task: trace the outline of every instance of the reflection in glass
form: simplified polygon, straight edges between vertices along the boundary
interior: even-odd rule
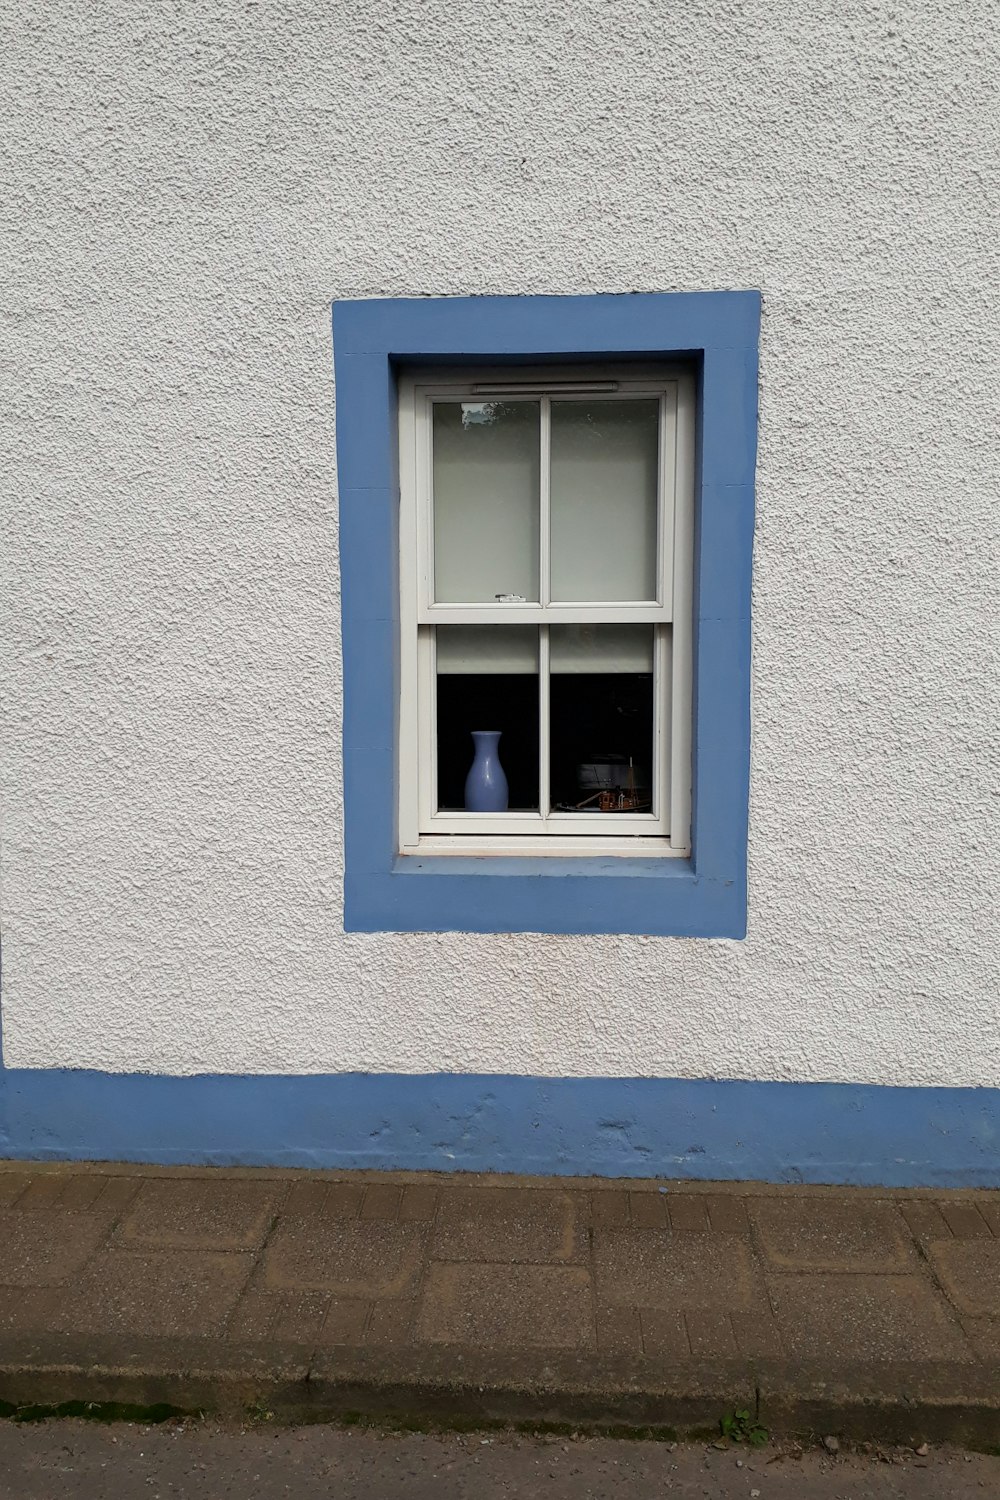
[[[538,401],[436,402],[433,407],[433,465],[434,599],[440,602],[493,602],[498,595],[538,601],[539,483],[540,407]]]
[[[656,599],[656,578],[659,402],[652,399],[553,401],[551,407],[551,598],[557,601],[642,601]]]
[[[649,625],[552,626],[550,635],[551,799],[553,810],[602,814],[651,812],[654,759],[653,726],[653,627]]]
[[[524,626],[455,626],[437,626],[437,795],[439,812],[464,810],[464,785],[474,754],[472,731],[500,730],[499,759],[508,780],[510,811],[539,809],[538,629]]]

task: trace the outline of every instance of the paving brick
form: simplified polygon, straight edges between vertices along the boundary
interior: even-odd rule
[[[361,1184],[334,1182],[329,1185],[329,1191],[325,1207],[325,1211],[328,1215],[347,1218],[353,1218],[358,1216],[364,1196],[365,1188]]]
[[[750,1357],[778,1357],[785,1353],[779,1330],[772,1313],[769,1308],[746,1311],[736,1309],[730,1316],[737,1347],[740,1354]]]
[[[99,1210],[113,1216],[118,1215],[128,1208],[140,1189],[143,1179],[129,1176],[106,1176],[102,1178],[104,1186],[101,1194],[95,1205]]]
[[[685,1322],[692,1355],[709,1358],[733,1357],[738,1351],[731,1321],[727,1313],[719,1309],[685,1313]]]
[[[190,1337],[223,1333],[253,1268],[253,1257],[247,1254],[181,1251],[177,1250],[149,1253],[114,1248],[95,1257],[62,1306],[55,1328],[60,1332],[93,1334]]]
[[[60,1285],[77,1276],[111,1230],[111,1220],[105,1215],[48,1211],[42,1219],[34,1214],[23,1214],[17,1208],[0,1210],[0,1284],[21,1288]]]
[[[442,1190],[433,1233],[433,1259],[475,1263],[490,1262],[566,1263],[585,1260],[589,1246],[576,1199],[568,1192],[497,1188]]]
[[[773,1268],[785,1270],[863,1272],[902,1272],[914,1269],[918,1258],[908,1228],[894,1204],[868,1199],[850,1200],[814,1197],[762,1198],[750,1203],[750,1214],[757,1227],[764,1255]]]
[[[280,1208],[280,1214],[294,1216],[319,1214],[326,1208],[330,1185],[322,1180],[304,1180],[294,1183]]]
[[[24,1190],[17,1200],[17,1210],[31,1210],[52,1208],[56,1206],[67,1180],[64,1174],[51,1173],[30,1178]]]
[[[85,1211],[91,1209],[103,1192],[106,1182],[105,1178],[97,1174],[80,1174],[69,1177],[60,1196],[58,1206],[61,1211]]]
[[[629,1193],[631,1225],[641,1229],[663,1229],[667,1222],[666,1196],[658,1193],[633,1191]]]
[[[767,1305],[761,1275],[747,1243],[737,1237],[712,1234],[609,1230],[594,1232],[594,1261],[595,1281],[599,1302],[611,1305],[624,1303],[678,1313],[720,1307],[726,1310]]]
[[[319,1219],[282,1219],[270,1240],[264,1254],[264,1283],[272,1288],[328,1291],[336,1297],[369,1299],[412,1296],[421,1266],[426,1233],[424,1226],[391,1224],[383,1221],[329,1218],[325,1215]]]
[[[964,1314],[975,1316],[988,1316],[1000,1314],[1000,1240],[978,1239],[935,1241],[928,1248],[928,1256],[941,1284],[952,1303]]]
[[[951,1231],[939,1208],[935,1203],[924,1200],[912,1200],[898,1204],[901,1214],[913,1235],[921,1241],[951,1238]]]
[[[3,1286],[3,1273],[0,1269],[0,1332],[11,1334],[44,1332],[56,1325],[66,1290],[60,1287],[18,1287],[16,1293],[8,1286]]]
[[[678,1195],[669,1197],[667,1205],[670,1225],[673,1230],[684,1232],[707,1232],[710,1227],[706,1206],[703,1198],[693,1195]]]
[[[946,1221],[953,1235],[958,1239],[992,1238],[990,1227],[975,1205],[971,1204],[943,1202],[939,1205],[943,1217]]]
[[[280,1309],[279,1300],[276,1296],[264,1294],[252,1287],[245,1291],[231,1314],[226,1330],[226,1340],[236,1343],[263,1340],[270,1337],[272,1327]]]
[[[400,1222],[429,1222],[434,1219],[438,1204],[438,1191],[434,1188],[420,1185],[404,1188],[400,1204],[398,1216]]]
[[[193,1179],[158,1178],[145,1181],[116,1232],[122,1244],[138,1248],[225,1250],[253,1249],[261,1245],[274,1218],[280,1189],[271,1183],[240,1179],[197,1178]]]
[[[608,1307],[599,1305],[596,1312],[597,1347],[604,1353],[614,1355],[641,1355],[643,1351],[642,1331],[638,1309],[628,1306]]]
[[[362,1342],[371,1304],[364,1300],[331,1298],[326,1318],[317,1338],[318,1344],[323,1346],[340,1345],[359,1346]]]
[[[272,1336],[275,1340],[299,1343],[316,1343],[326,1320],[330,1298],[323,1293],[293,1293],[280,1297],[281,1306],[273,1327]]]
[[[416,1337],[427,1342],[467,1345],[482,1349],[553,1348],[589,1348],[595,1343],[590,1277],[582,1267],[543,1265],[453,1264],[434,1264],[430,1268],[416,1323]]]
[[[370,1185],[366,1190],[360,1210],[360,1217],[365,1220],[372,1219],[392,1221],[396,1219],[400,1205],[401,1188],[391,1185]]]
[[[992,1362],[1000,1362],[1000,1317],[976,1317],[960,1314],[960,1322],[976,1353],[981,1359]]]
[[[591,1200],[591,1216],[593,1225],[597,1227],[626,1227],[630,1224],[629,1196],[627,1192],[618,1190],[594,1191]]]
[[[750,1234],[750,1226],[744,1201],[736,1196],[721,1195],[705,1195],[704,1200],[713,1232],[722,1233]]]
[[[28,1174],[15,1171],[0,1171],[0,1207],[10,1207],[14,1205],[26,1188],[30,1180]]]
[[[639,1312],[645,1353],[650,1356],[670,1359],[687,1358],[691,1352],[684,1317],[679,1312],[668,1312],[658,1308],[641,1308]]]
[[[928,1281],[919,1275],[793,1274],[768,1277],[768,1284],[781,1337],[791,1355],[818,1361],[842,1360],[856,1363],[895,1360],[970,1360],[971,1347]]]
[[[406,1345],[410,1340],[413,1321],[417,1306],[416,1300],[375,1302],[369,1323],[364,1335],[365,1344],[388,1346]]]
[[[994,1194],[988,1199],[981,1199],[976,1205],[988,1224],[994,1236],[1000,1238],[1000,1194]]]

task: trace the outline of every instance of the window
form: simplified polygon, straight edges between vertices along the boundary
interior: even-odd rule
[[[624,366],[410,372],[400,378],[400,610],[399,835],[401,852],[512,854],[689,854],[690,847],[691,584],[695,382],[689,370]],[[497,784],[483,786],[484,770]]]
[[[382,299],[335,304],[333,310],[343,665],[344,921],[348,931],[618,933],[735,938],[745,935],[750,726],[750,611],[760,298],[756,291],[599,296]],[[507,806],[465,804],[472,731],[497,731],[508,784]]]

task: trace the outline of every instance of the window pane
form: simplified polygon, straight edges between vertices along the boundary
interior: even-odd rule
[[[656,399],[618,400],[552,401],[551,414],[551,598],[557,601],[653,600],[656,596],[656,516],[657,510],[659,403]]]
[[[550,633],[551,795],[553,810],[613,814],[617,812],[648,813],[652,807],[651,788],[654,784],[653,689],[653,626],[553,626]]]
[[[477,743],[472,735],[491,731],[500,733],[493,752],[507,780],[509,811],[539,809],[539,747],[538,628],[521,626],[441,626],[436,628],[437,654],[437,780],[438,810],[443,811],[466,810],[466,781],[476,756]],[[488,743],[479,741],[484,752],[492,749]]]
[[[516,595],[535,603],[538,597],[540,403],[536,402],[435,402],[433,420],[434,599],[441,602],[493,602],[497,595]]]

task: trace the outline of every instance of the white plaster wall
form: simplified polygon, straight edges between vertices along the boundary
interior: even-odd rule
[[[998,10],[992,0],[795,0],[565,0],[388,0],[47,0],[27,9],[5,0],[7,88],[0,116],[8,205],[0,221],[5,362],[3,1045],[7,1064],[161,1071],[467,1070],[1000,1084],[997,984],[998,410],[1000,395]],[[339,296],[761,287],[765,295],[756,587],[750,934],[746,942],[342,934],[340,649],[329,301]]]

